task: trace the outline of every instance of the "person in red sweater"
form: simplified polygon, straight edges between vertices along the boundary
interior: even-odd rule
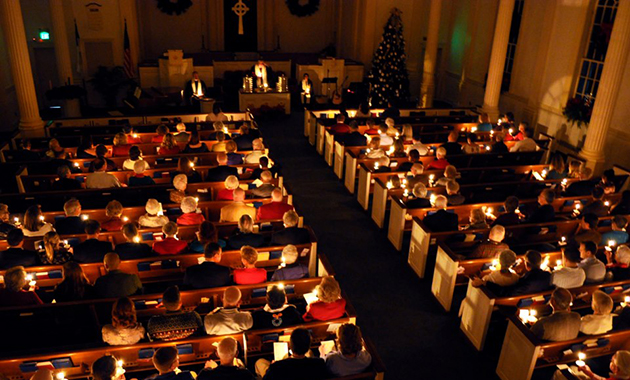
[[[108,202],[105,210],[106,214],[110,219],[109,219],[101,224],[101,229],[105,231],[121,231],[124,223],[121,218],[122,217],[123,207],[121,203],[115,200]]]
[[[131,147],[127,140],[127,136],[123,132],[119,132],[114,136],[113,140],[112,157],[124,157],[129,155],[129,150]]]
[[[180,153],[180,149],[175,140],[173,135],[171,133],[167,133],[164,137],[161,145],[157,148],[158,155],[174,155]]]
[[[445,157],[446,155],[446,149],[442,147],[438,147],[436,151],[436,158],[434,161],[430,162],[426,168],[426,170],[436,169],[439,170],[443,170],[448,166],[450,165],[448,161],[447,161]]]
[[[340,318],[345,314],[346,301],[341,296],[341,291],[338,283],[333,277],[325,276],[317,287],[317,293],[318,301],[316,301],[307,306],[306,312],[303,317],[304,321],[307,322],[316,320],[323,321]]]
[[[4,275],[5,287],[6,288],[0,289],[0,306],[4,307],[15,306],[21,306],[38,305],[43,303],[36,293],[34,291],[35,285],[30,284],[26,277],[26,272],[23,266],[16,266],[6,271]],[[27,285],[29,285],[29,290],[27,291],[23,289]]]
[[[156,129],[156,135],[152,137],[151,142],[154,143],[162,143],[164,137],[168,132],[169,134],[169,130],[167,126],[163,124],[160,124]]]
[[[196,225],[200,224],[205,221],[203,214],[197,212],[197,200],[193,197],[188,196],[183,198],[180,207],[183,213],[177,220],[177,225]]]
[[[185,241],[181,241],[175,237],[177,236],[178,230],[177,224],[173,222],[167,222],[162,228],[163,233],[165,237],[162,241],[155,242],[153,245],[153,251],[160,255],[172,255],[179,254],[183,253],[187,251],[188,245]]]
[[[271,194],[272,202],[266,204],[259,207],[257,213],[257,220],[263,220],[282,219],[286,211],[295,210],[293,206],[283,202],[283,196],[281,188],[275,188]]]
[[[330,130],[333,135],[346,134],[350,132],[350,128],[349,127],[345,122],[345,116],[341,114],[336,115],[336,120],[337,124],[333,125]]]
[[[221,189],[217,194],[217,198],[214,200],[225,200],[232,201],[234,200],[233,195],[235,189],[239,187],[239,180],[237,176],[231,175],[225,179],[224,183],[225,189]]]
[[[267,281],[267,273],[265,269],[260,268],[256,268],[256,263],[258,259],[258,253],[255,248],[248,246],[243,246],[241,249],[241,260],[245,268],[239,269],[235,269],[233,274],[234,282],[239,285],[263,283]]]

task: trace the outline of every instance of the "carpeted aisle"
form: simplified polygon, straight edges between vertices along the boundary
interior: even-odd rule
[[[461,333],[456,311],[445,313],[431,294],[429,281],[419,279],[406,263],[406,254],[399,254],[388,241],[384,230],[380,230],[338,179],[303,135],[303,113],[294,111],[291,117],[281,121],[262,123],[261,128],[273,159],[282,165],[282,172],[289,190],[294,196],[294,204],[309,226],[313,228],[318,238],[319,251],[328,257],[344,290],[357,311],[359,324],[363,331],[375,344],[387,367],[386,379],[404,379],[429,378],[452,379],[470,378],[495,379],[496,358],[491,360],[489,354],[476,352]]]

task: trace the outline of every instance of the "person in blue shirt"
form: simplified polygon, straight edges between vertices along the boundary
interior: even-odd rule
[[[627,224],[627,220],[624,216],[620,215],[615,215],[612,222],[612,231],[607,232],[603,234],[601,240],[600,245],[608,245],[609,241],[614,241],[616,246],[628,242],[629,234],[624,230]]]
[[[477,126],[477,131],[480,132],[490,132],[492,129],[492,124],[490,123],[489,116],[487,113],[482,113],[481,115],[480,113],[478,120],[479,124]]]
[[[272,276],[271,281],[277,281],[307,278],[309,275],[307,266],[297,262],[298,256],[298,251],[295,245],[290,245],[285,246],[282,252],[283,264],[285,265],[277,269]]]

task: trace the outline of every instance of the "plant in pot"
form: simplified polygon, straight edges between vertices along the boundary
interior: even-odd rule
[[[119,94],[123,88],[134,83],[134,81],[128,78],[125,74],[123,67],[117,66],[110,69],[100,65],[97,71],[89,82],[93,86],[94,90],[101,94],[108,107],[114,108],[116,107]]]

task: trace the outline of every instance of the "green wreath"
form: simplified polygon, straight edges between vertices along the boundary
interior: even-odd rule
[[[175,14],[180,15],[188,10],[193,4],[192,0],[176,0],[175,2],[168,0],[157,0],[157,7],[164,13],[171,15]]]
[[[300,17],[306,17],[311,15],[318,11],[320,3],[320,0],[309,0],[307,4],[301,6],[299,0],[285,0],[287,6],[291,14]]]

